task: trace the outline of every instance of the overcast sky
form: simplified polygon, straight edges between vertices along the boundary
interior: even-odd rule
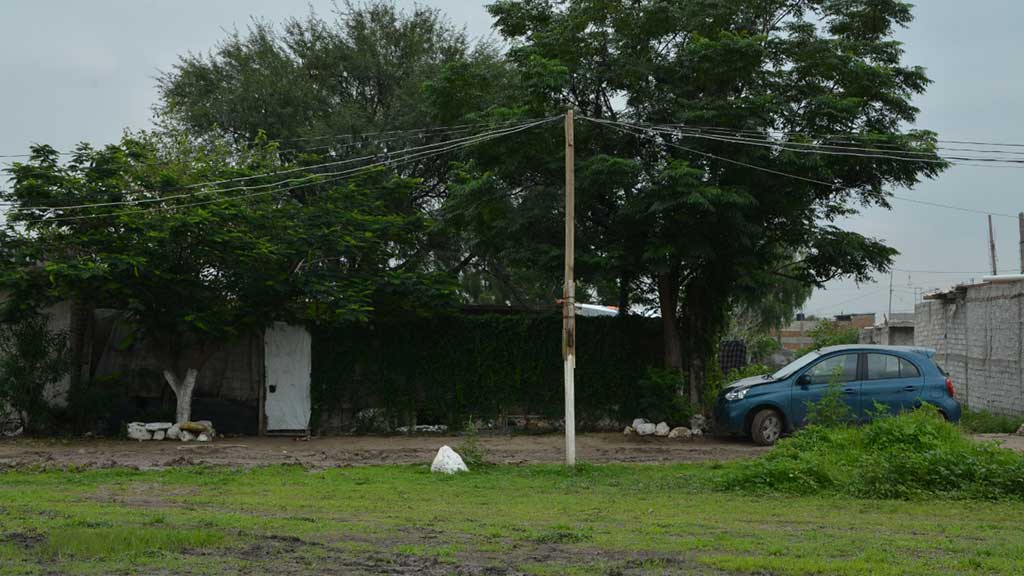
[[[332,10],[330,1],[242,0],[90,0],[1,0],[0,5],[0,154],[25,153],[30,143],[47,143],[64,150],[83,140],[100,145],[117,140],[124,128],[148,128],[156,94],[154,77],[187,51],[207,51],[231,29],[245,27],[252,16],[273,21],[306,14],[310,7],[325,16]],[[1024,143],[1024,110],[1019,106],[1024,80],[1018,26],[1024,18],[1024,3],[1017,0],[919,0],[914,25],[899,35],[907,50],[906,63],[924,66],[934,82],[927,94],[916,101],[922,111],[917,126],[937,131],[943,139]],[[893,311],[912,311],[915,291],[943,287],[982,276],[988,268],[987,227],[985,216],[893,200],[893,211],[873,210],[843,223],[844,227],[882,239],[900,251],[894,276]],[[1011,215],[1024,209],[1024,169],[954,166],[938,178],[901,194],[914,198]],[[806,312],[828,315],[844,312],[886,312],[889,305],[889,277],[871,285],[833,282],[826,291],[817,291],[806,306]],[[424,0],[419,3],[439,7],[476,37],[492,34],[484,0]],[[994,216],[1000,270],[1019,270],[1017,221],[1004,216]],[[410,0],[398,0],[401,6],[413,6]]]

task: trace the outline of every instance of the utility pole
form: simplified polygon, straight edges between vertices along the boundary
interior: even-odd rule
[[[892,317],[892,311],[893,289],[893,272],[894,271],[890,270],[889,295],[888,313],[885,324],[888,325],[890,320]]]
[[[574,395],[575,341],[575,296],[574,273],[574,111],[570,108],[565,115],[565,258],[563,298],[563,359],[564,363],[565,433],[565,464],[574,468],[576,461]]]
[[[1019,241],[1020,265],[1020,272],[1024,275],[1024,212],[1020,212],[1018,217],[1019,221]]]
[[[993,276],[998,275],[997,261],[996,256],[996,249],[994,239],[992,217],[991,213],[988,217],[988,226],[990,250],[991,268],[991,272]]]

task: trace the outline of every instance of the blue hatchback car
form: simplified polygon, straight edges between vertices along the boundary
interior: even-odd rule
[[[948,421],[957,422],[961,415],[961,407],[954,397],[953,384],[947,374],[934,361],[934,350],[914,347],[863,345],[845,345],[822,348],[806,354],[774,373],[742,379],[725,387],[717,398],[715,410],[715,425],[721,431],[736,435],[748,436],[759,445],[773,445],[781,435],[806,424],[807,404],[820,400],[827,391],[830,381],[838,375],[846,402],[852,413],[861,421],[868,419],[874,410],[875,403],[884,404],[892,415],[927,403],[934,405]]]

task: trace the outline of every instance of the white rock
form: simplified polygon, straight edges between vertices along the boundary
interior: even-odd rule
[[[431,471],[436,473],[453,474],[460,472],[467,472],[468,469],[461,457],[453,450],[449,446],[445,445],[440,448],[431,466]]]
[[[186,430],[181,430],[179,434],[179,439],[183,442],[187,442],[195,439],[195,435],[190,432]]]
[[[153,433],[153,437],[152,439],[157,441],[162,440],[164,440],[166,436],[166,431],[164,430],[158,430],[154,432]]]
[[[639,429],[640,425],[648,423],[649,422],[645,419],[641,418],[636,418],[632,423],[632,428],[633,428],[637,430]]]
[[[1019,428],[1016,433],[1016,435],[1023,436],[1024,436],[1024,424],[1022,424]]]
[[[210,436],[205,433],[200,433],[197,438],[197,441],[202,442],[209,442],[211,438],[210,437]]]
[[[699,437],[703,435],[703,431],[701,429],[697,428],[696,429],[692,429],[691,432],[692,437]]]
[[[168,439],[175,440],[179,439],[180,435],[180,428],[178,424],[173,424],[166,432],[166,438]]]
[[[666,422],[661,422],[656,425],[654,435],[662,437],[668,436],[670,432],[670,428]]]
[[[151,440],[152,436],[152,433],[146,429],[145,424],[140,422],[132,422],[127,425],[127,434],[130,439],[141,441]]]
[[[645,422],[634,427],[636,431],[639,435],[644,436],[653,435],[657,428],[655,424],[647,422]]]
[[[676,427],[671,430],[668,435],[668,438],[679,439],[686,439],[690,438],[692,433],[690,429],[685,427]]]
[[[623,431],[624,436],[628,436],[636,434],[636,430],[631,426],[627,426]]]
[[[161,431],[165,431],[172,427],[173,423],[167,422],[157,422],[153,423],[149,423],[145,424],[145,430],[152,432]]]
[[[707,429],[707,421],[705,417],[701,414],[697,414],[692,416],[690,422],[690,427],[692,431],[700,430],[702,431]]]

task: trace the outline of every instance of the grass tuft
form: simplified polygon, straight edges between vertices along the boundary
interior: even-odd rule
[[[39,553],[46,557],[61,559],[85,559],[108,558],[120,556],[132,556],[162,551],[176,552],[181,550],[217,547],[224,545],[226,540],[225,535],[220,532],[199,531],[185,528],[156,528],[136,526],[123,526],[114,528],[71,528],[51,532],[39,548]]]

